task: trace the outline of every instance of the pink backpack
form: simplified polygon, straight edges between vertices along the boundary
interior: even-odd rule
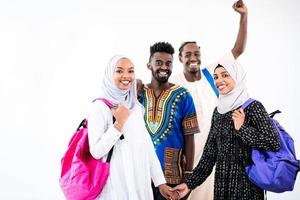
[[[84,119],[79,126],[77,130],[72,137],[69,143],[67,151],[63,157],[61,162],[62,168],[61,175],[59,181],[63,192],[67,200],[94,200],[101,192],[105,185],[107,179],[109,175],[110,163],[109,164],[113,150],[113,146],[109,152],[106,162],[101,161],[103,160],[94,159],[90,153],[89,149],[88,138],[88,132],[87,121],[88,120]],[[112,104],[105,99],[100,98],[95,100],[101,100],[107,105],[111,108]]]

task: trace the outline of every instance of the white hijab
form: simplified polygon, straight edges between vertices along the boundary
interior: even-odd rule
[[[112,103],[114,107],[121,103],[126,106],[129,110],[132,110],[136,104],[137,100],[136,84],[136,80],[134,80],[134,82],[132,86],[127,90],[122,90],[118,88],[117,87],[114,82],[113,78],[113,74],[117,65],[117,63],[120,59],[125,58],[129,59],[125,56],[121,55],[114,55],[116,56],[112,57],[107,66],[104,73],[102,87],[101,93],[101,97],[106,99],[111,103]]]
[[[234,58],[232,54],[229,56],[223,57],[219,62],[220,66],[221,64],[235,81],[235,86],[232,91],[225,95],[219,95],[218,104],[217,109],[219,113],[224,114],[228,112],[236,109],[249,99],[249,97],[246,86],[246,74],[241,65],[238,64]]]

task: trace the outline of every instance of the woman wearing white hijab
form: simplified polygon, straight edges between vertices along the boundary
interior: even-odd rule
[[[229,200],[264,200],[264,191],[249,181],[246,171],[245,166],[251,163],[251,148],[258,148],[264,150],[269,150],[278,151],[280,147],[278,136],[264,107],[260,102],[256,101],[252,103],[244,110],[240,108],[249,98],[246,87],[245,73],[242,67],[237,65],[236,61],[230,53],[222,59],[214,71],[214,77],[215,83],[220,95],[218,101],[218,105],[213,114],[210,132],[206,142],[203,154],[197,166],[184,183],[173,189],[179,191],[181,196],[184,196],[191,190],[202,184],[212,171],[216,163],[214,193],[214,200],[224,199]]]
[[[136,83],[133,64],[126,56],[118,55],[112,58],[106,67],[102,86],[101,97],[107,100],[112,104],[114,108],[110,110],[108,106],[102,101],[95,101],[92,105],[88,118],[89,126],[89,130],[88,134],[89,138],[90,151],[93,157],[97,159],[106,159],[109,150],[114,146],[112,157],[110,163],[110,175],[103,190],[97,199],[110,200],[152,200],[153,196],[151,186],[151,179],[155,186],[159,187],[162,194],[167,198],[174,197],[167,185],[150,137],[145,127],[143,117],[143,107],[138,103],[136,93]],[[116,121],[113,124],[113,115]],[[122,135],[124,139],[120,139]]]

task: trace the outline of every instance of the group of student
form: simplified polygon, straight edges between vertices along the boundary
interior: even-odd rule
[[[260,102],[255,101],[244,110],[240,107],[249,97],[245,83],[245,73],[236,60],[243,52],[246,46],[247,30],[247,7],[240,0],[233,5],[234,10],[240,14],[240,22],[238,34],[233,49],[220,59],[217,66],[208,69],[213,75],[214,85],[210,84],[200,68],[201,60],[200,48],[196,42],[184,42],[179,49],[179,59],[183,66],[183,73],[170,77],[172,72],[174,48],[168,42],[157,42],[150,47],[150,54],[147,66],[152,75],[151,83],[145,84],[135,78],[135,67],[130,58],[123,55],[116,55],[109,61],[104,74],[100,97],[106,99],[114,106],[111,110],[101,101],[96,101],[92,103],[88,118],[89,124],[89,142],[91,155],[97,159],[105,159],[110,149],[114,146],[114,152],[111,159],[110,175],[103,190],[97,199],[110,200],[172,200],[183,199],[198,200],[203,199],[207,200],[214,199],[246,200],[253,199],[262,200],[264,196],[263,190],[250,182],[245,171],[245,164],[251,162],[251,148],[255,147],[267,150],[278,150],[280,146],[276,132],[271,123],[264,107]],[[217,89],[218,96],[214,91],[213,86]]]

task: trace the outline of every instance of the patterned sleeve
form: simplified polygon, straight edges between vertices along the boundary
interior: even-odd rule
[[[214,117],[213,115],[212,123],[208,137],[204,148],[202,156],[200,160],[197,165],[192,172],[192,174],[187,178],[185,182],[187,185],[189,189],[194,189],[198,186],[202,184],[211,173],[216,162],[218,151],[216,140],[216,129],[214,121]]]
[[[244,123],[241,128],[237,131],[235,131],[238,136],[240,136],[244,143],[250,146],[255,148],[259,148],[266,151],[267,150],[278,151],[280,147],[280,143],[277,132],[271,121],[269,116],[263,105],[260,102],[256,101],[247,107],[245,111],[247,119],[247,113],[249,118],[249,123]]]
[[[198,123],[196,111],[193,99],[190,93],[186,89],[186,94],[185,98],[183,102],[183,119],[182,124],[184,135],[190,135],[195,134],[200,132],[200,131]]]

